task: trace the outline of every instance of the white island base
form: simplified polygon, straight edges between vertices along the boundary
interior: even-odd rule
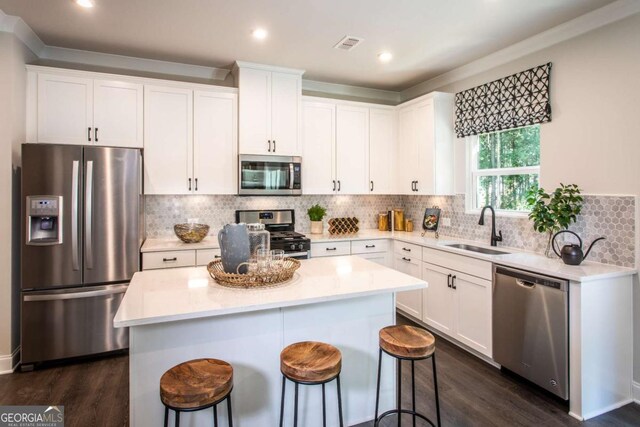
[[[342,353],[341,387],[345,425],[354,425],[374,418],[379,329],[395,323],[395,291],[424,288],[426,282],[356,257],[305,260],[294,283],[278,289],[248,290],[223,288],[207,279],[205,268],[177,269],[173,272],[137,272],[114,321],[115,326],[130,326],[130,423],[133,427],[162,425],[164,409],[159,397],[159,379],[166,370],[179,363],[196,358],[218,358],[229,362],[234,367],[234,386],[232,394],[234,427],[278,426],[282,378],[279,362],[280,351],[291,343],[308,340],[325,342],[336,346]],[[300,386],[299,405],[299,426],[322,426],[321,386]],[[383,357],[383,367],[380,412],[395,407],[395,366],[391,357]],[[328,426],[338,426],[337,396],[335,381],[326,385]],[[181,426],[212,425],[212,409],[181,415]],[[285,402],[285,425],[293,425],[293,383],[287,382]],[[227,426],[226,405],[224,401],[218,408],[220,426]]]

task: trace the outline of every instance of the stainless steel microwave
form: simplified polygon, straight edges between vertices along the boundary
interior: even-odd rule
[[[239,155],[239,175],[238,184],[239,186],[238,195],[302,195],[301,172],[301,157],[289,156],[255,155]]]

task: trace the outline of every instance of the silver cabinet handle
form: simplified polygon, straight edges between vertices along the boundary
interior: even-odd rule
[[[118,285],[116,286],[110,286],[105,289],[94,290],[90,291],[70,292],[65,292],[49,294],[30,295],[24,296],[24,301],[28,302],[33,301],[47,301],[64,300],[84,298],[104,296],[116,294],[120,294],[126,292],[128,285]]]
[[[72,164],[72,184],[71,207],[71,232],[72,254],[72,266],[73,270],[79,270],[78,235],[78,231],[79,223],[78,225],[79,211],[79,161],[75,160]]]
[[[92,198],[93,194],[93,161],[87,161],[86,168],[85,200],[85,236],[86,266],[89,270],[93,268],[92,231],[93,200]]]

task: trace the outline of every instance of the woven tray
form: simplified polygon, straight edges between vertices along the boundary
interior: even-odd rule
[[[215,260],[209,263],[207,267],[209,273],[214,280],[219,284],[223,286],[237,288],[243,288],[247,289],[274,286],[291,279],[296,271],[300,266],[300,261],[293,258],[284,258],[283,263],[283,268],[278,270],[273,270],[272,272],[256,274],[236,274],[224,272],[221,260]]]
[[[329,228],[328,232],[332,235],[351,234],[359,232],[359,219],[355,217],[347,217],[345,218],[333,218],[328,221]]]

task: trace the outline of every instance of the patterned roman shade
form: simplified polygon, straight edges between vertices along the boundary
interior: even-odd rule
[[[551,122],[551,111],[549,89],[551,62],[480,86],[456,93],[455,102],[456,121],[455,126],[457,136],[462,137],[542,123]]]

